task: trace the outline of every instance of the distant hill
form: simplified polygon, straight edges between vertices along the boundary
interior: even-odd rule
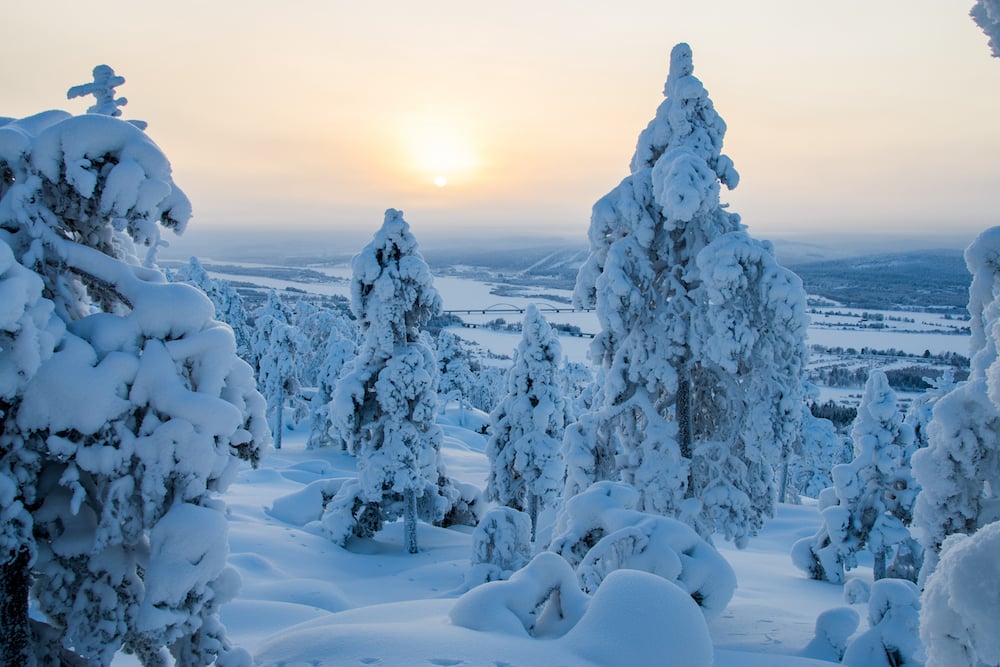
[[[963,311],[968,301],[968,290],[971,280],[961,250],[924,250],[908,252],[876,255],[793,264],[788,267],[801,277],[809,293],[827,298],[851,307],[877,309],[908,308],[950,308]]]

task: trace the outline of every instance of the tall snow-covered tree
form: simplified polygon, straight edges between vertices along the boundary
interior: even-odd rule
[[[933,408],[933,418],[927,426],[928,446],[916,452],[912,458],[913,473],[921,488],[914,511],[914,525],[918,527],[921,543],[925,550],[921,582],[934,571],[943,541],[950,534],[971,534],[983,526],[1000,518],[1000,367],[997,352],[1000,312],[1000,227],[993,227],[983,232],[966,250],[965,259],[972,276],[969,301],[971,366],[969,378],[938,399]]]
[[[602,384],[590,417],[571,429],[577,454],[589,450],[606,460],[605,452],[620,450],[620,478],[641,490],[641,510],[681,516],[707,534],[719,528],[742,545],[746,533],[753,534],[774,505],[773,470],[790,446],[797,428],[804,325],[804,300],[798,280],[775,263],[769,247],[747,237],[737,215],[725,211],[719,199],[721,185],[734,188],[739,180],[730,158],[720,152],[726,127],[693,70],[691,49],[683,43],[673,49],[664,100],[648,127],[641,133],[631,165],[631,175],[594,206],[590,230],[591,251],[577,278],[576,305],[595,308],[601,327],[590,354],[603,367]]]
[[[9,381],[11,368],[19,367],[17,385],[4,384],[0,476],[5,594],[31,592],[37,636],[45,637],[29,660],[9,659],[9,646],[0,646],[4,664],[47,664],[77,660],[106,666],[120,647],[135,653],[144,665],[166,665],[168,648],[176,664],[249,664],[249,655],[230,647],[219,619],[219,606],[235,594],[236,576],[226,565],[226,522],[218,495],[236,475],[240,459],[256,462],[270,439],[250,368],[236,356],[231,330],[212,318],[212,305],[201,292],[183,284],[170,284],[154,265],[162,227],[182,233],[190,215],[190,203],[173,181],[168,161],[158,147],[134,125],[100,114],[73,117],[61,112],[48,112],[0,126],[0,161],[12,175],[0,189],[0,239],[5,247],[4,298],[5,332],[14,336],[0,354],[0,376]],[[24,628],[27,606],[8,617],[8,600],[3,600],[4,624]]]
[[[434,287],[429,267],[417,250],[417,243],[400,211],[389,209],[375,238],[352,260],[351,307],[362,337],[357,357],[346,366],[336,388],[332,410],[349,450],[358,457],[358,484],[345,484],[327,508],[324,524],[335,540],[343,542],[349,535],[370,536],[388,521],[404,516],[405,549],[412,554],[418,551],[417,534],[418,500],[428,509],[422,514],[434,520],[441,520],[450,507],[449,491],[454,491],[445,476],[440,457],[442,432],[435,422],[437,403],[437,360],[421,329],[441,308],[441,298]]]
[[[507,394],[490,417],[490,437],[485,451],[491,463],[486,492],[491,500],[527,513],[531,521],[532,537],[536,535],[538,512],[544,508],[554,506],[562,487],[564,470],[559,450],[569,412],[569,408],[562,394],[560,374],[561,347],[551,328],[535,306],[529,304],[524,317],[521,340],[515,352],[513,364],[507,375]]]
[[[299,369],[297,358],[298,329],[290,322],[292,316],[275,291],[271,290],[265,303],[254,314],[255,325],[251,345],[257,364],[257,378],[260,389],[267,402],[267,411],[276,449],[280,449],[284,428],[284,417],[286,408],[291,408],[297,420],[305,415],[306,405],[301,395],[298,373]]]

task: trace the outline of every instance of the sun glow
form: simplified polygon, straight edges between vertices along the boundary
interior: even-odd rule
[[[448,185],[465,183],[474,177],[479,165],[476,149],[471,138],[473,135],[468,126],[453,118],[436,117],[424,117],[410,121],[404,129],[404,140],[409,150],[411,168],[418,174],[421,181],[442,189]]]

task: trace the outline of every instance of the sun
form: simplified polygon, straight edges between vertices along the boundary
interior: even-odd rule
[[[429,114],[409,119],[403,128],[403,136],[409,155],[410,167],[423,183],[432,184],[438,189],[452,185],[459,186],[473,177],[479,166],[478,152],[472,141],[473,133],[468,125],[459,119],[443,115],[437,116]]]

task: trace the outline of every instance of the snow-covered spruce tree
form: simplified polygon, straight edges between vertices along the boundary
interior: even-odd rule
[[[857,551],[867,547],[874,559],[873,575],[876,580],[887,578],[889,557],[898,547],[911,540],[906,526],[911,523],[915,492],[908,461],[904,457],[913,442],[912,429],[905,423],[897,405],[897,396],[890,386],[884,372],[877,370],[870,373],[851,433],[855,456],[851,462],[835,466],[832,471],[837,504],[822,509],[823,527],[808,545],[796,544],[794,557],[798,566],[815,577],[838,583],[844,580],[843,570],[855,567]],[[917,557],[908,545],[904,550],[907,557]],[[916,576],[913,567],[909,576]]]
[[[910,402],[904,420],[914,431],[914,441],[912,449],[907,455],[912,455],[916,450],[927,446],[929,442],[926,429],[933,417],[933,408],[938,400],[956,387],[953,369],[949,367],[943,371],[942,375],[936,379],[930,378],[922,378],[931,387]]]
[[[797,280],[775,264],[769,248],[744,235],[737,215],[725,211],[719,200],[720,186],[735,187],[739,179],[731,160],[720,152],[726,127],[693,71],[690,47],[682,43],[673,49],[664,102],[640,137],[627,179],[594,205],[590,230],[591,252],[576,281],[575,304],[596,309],[601,328],[590,354],[603,369],[602,384],[590,418],[567,430],[575,439],[566,461],[589,448],[598,459],[619,448],[621,478],[641,490],[641,510],[683,517],[706,535],[719,528],[742,544],[745,531],[752,535],[773,506],[773,473],[797,429],[799,378],[804,347],[797,337],[804,329],[804,303]],[[735,274],[711,270],[717,260]]]
[[[311,339],[320,349],[325,351],[325,357],[321,359],[315,371],[316,391],[310,402],[310,430],[307,442],[307,448],[334,446],[344,449],[345,445],[336,428],[331,412],[331,404],[340,375],[345,365],[355,356],[357,349],[355,338],[356,330],[351,321],[332,311],[325,311],[333,317],[327,323],[328,327],[325,333],[325,345],[316,336]]]
[[[298,374],[299,366],[297,359],[298,330],[291,322],[290,312],[274,290],[269,290],[267,301],[254,314],[255,327],[251,340],[251,348],[257,361],[257,379],[260,390],[267,402],[267,412],[276,450],[281,448],[284,427],[285,408],[292,408],[296,421],[305,415],[306,405],[301,396]]]
[[[256,462],[269,436],[250,368],[236,356],[231,330],[212,318],[212,305],[201,292],[183,284],[169,284],[154,263],[162,227],[181,233],[190,215],[190,203],[173,182],[168,161],[156,145],[134,125],[100,114],[73,117],[61,112],[48,112],[0,126],[0,160],[13,175],[0,190],[0,236],[18,264],[33,272],[42,288],[38,307],[52,313],[58,337],[29,344],[30,327],[22,322],[13,351],[24,371],[12,399],[5,399],[0,494],[3,515],[18,522],[2,534],[22,540],[15,558],[4,563],[6,587],[28,581],[37,614],[35,656],[40,665],[82,659],[88,664],[107,665],[120,647],[135,653],[145,665],[165,665],[167,648],[177,664],[249,664],[249,655],[228,645],[218,610],[236,591],[236,573],[226,566],[226,524],[219,496],[236,474],[240,458]],[[23,628],[23,619],[5,616],[4,623]],[[4,297],[4,312],[17,302]]]
[[[705,514],[725,535],[739,546],[762,527],[764,518],[773,515],[778,494],[787,489],[787,477],[795,443],[800,437],[803,402],[803,374],[807,353],[805,341],[808,324],[805,293],[800,278],[774,261],[772,246],[739,231],[719,236],[697,255],[696,262],[709,303],[705,313],[692,321],[691,351],[705,373],[710,369],[715,382],[693,385],[693,431],[701,440],[694,452],[691,495],[702,500]]]
[[[436,350],[439,372],[439,393],[446,401],[454,397],[463,405],[467,402],[474,383],[474,378],[467,351],[463,348],[461,339],[453,333],[443,328],[438,335],[436,343]]]
[[[975,22],[989,38],[989,46],[994,57],[1000,58],[1000,0],[978,0],[969,13]]]
[[[522,338],[515,352],[513,364],[507,375],[507,394],[490,416],[490,436],[486,448],[490,469],[487,485],[488,499],[527,513],[531,519],[532,538],[536,535],[538,512],[547,507],[554,507],[564,480],[564,469],[559,450],[568,417],[568,407],[562,394],[559,367],[562,354],[557,338],[544,318],[534,305],[528,305],[522,327]]]
[[[417,553],[418,499],[424,507],[423,518],[439,522],[449,510],[457,492],[445,476],[440,457],[442,434],[435,422],[437,403],[437,360],[421,329],[441,308],[441,299],[402,212],[390,208],[376,237],[352,260],[352,308],[361,336],[359,353],[343,370],[332,403],[333,416],[350,452],[358,457],[358,483],[346,483],[328,505],[322,522],[333,539],[343,544],[351,534],[367,538],[401,515],[404,519],[405,550]]]
[[[186,282],[202,290],[215,306],[215,318],[227,324],[232,328],[236,342],[238,356],[245,360],[253,359],[250,350],[250,328],[244,301],[235,288],[226,280],[211,278],[196,257],[191,257],[188,265],[177,270],[172,280]]]
[[[892,548],[909,538],[905,527],[911,523],[915,492],[906,454],[913,442],[913,431],[904,422],[898,407],[896,394],[891,388],[884,372],[876,370],[870,373],[851,433],[855,454],[853,462],[834,466],[832,473],[840,505],[850,513],[848,542],[869,548],[874,558],[873,574],[875,581],[886,577],[887,558]]]
[[[790,468],[788,495],[794,494],[816,499],[824,489],[834,486],[831,472],[834,466],[851,461],[853,457],[851,439],[839,433],[830,420],[816,417],[812,414],[807,404],[803,402],[799,443]]]
[[[983,232],[966,250],[965,259],[972,276],[969,304],[971,339],[971,365],[969,378],[938,399],[933,409],[933,418],[927,426],[928,447],[916,451],[912,458],[913,473],[921,488],[914,508],[914,525],[919,528],[920,541],[924,549],[924,564],[920,575],[922,584],[933,570],[944,539],[953,533],[970,534],[1000,517],[1000,365],[997,354],[997,325],[1000,317],[1000,227],[993,227]]]

